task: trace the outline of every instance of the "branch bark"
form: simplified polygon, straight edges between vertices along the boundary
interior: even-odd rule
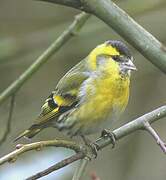
[[[74,2],[75,4],[75,0],[73,1],[71,0],[67,3],[63,0],[63,3],[59,3],[62,1],[60,0],[40,0],[42,1],[53,2],[51,3],[62,4],[68,6],[73,7],[77,9],[83,10],[89,13],[93,14],[99,18],[107,24],[117,32],[123,38],[133,46],[152,63],[165,73],[166,73],[166,47],[161,43],[141,26],[136,22],[125,12],[121,9],[114,3],[110,0],[77,0],[82,4],[78,6],[73,5]]]
[[[66,42],[79,32],[81,28],[82,28],[86,21],[90,16],[90,15],[83,12],[75,17],[75,19],[71,25],[61,34],[57,40],[55,40],[41,56],[39,56],[37,60],[15,81],[5,90],[0,94],[0,104],[2,104],[6,99],[19,90],[26,81],[36,72],[37,72],[42,65],[47,62],[50,57],[54,55],[54,53],[58,51]]]

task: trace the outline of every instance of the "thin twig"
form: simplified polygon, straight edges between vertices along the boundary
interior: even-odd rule
[[[88,163],[90,159],[87,157],[83,158],[85,159],[80,160],[79,164],[76,170],[72,179],[73,180],[80,180]]]
[[[42,65],[47,62],[50,57],[56,53],[69,39],[78,33],[85,23],[86,21],[90,16],[90,15],[83,12],[75,17],[75,19],[71,25],[59,36],[57,40],[56,40],[45,50],[43,54],[39,56],[35,62],[15,81],[5,90],[0,94],[0,104],[9,97],[20,89],[25,82],[36,72],[37,72]]]
[[[152,136],[156,141],[159,146],[166,155],[166,145],[162,140],[157,133],[152,127],[149,123],[150,122],[145,122],[144,124],[145,130],[147,130]]]
[[[47,169],[46,169],[43,171],[39,172],[36,174],[32,176],[27,178],[26,180],[35,180],[39,178],[47,175],[55,171],[68,165],[78,160],[83,158],[85,155],[83,152],[79,152],[75,154],[70,157],[63,160],[52,166]]]
[[[0,140],[0,145],[6,141],[7,137],[11,130],[11,125],[12,117],[14,109],[15,99],[15,95],[14,93],[11,97],[10,106],[9,111],[9,115],[7,121],[6,128],[4,133],[1,139]]]
[[[42,141],[28,144],[22,145],[24,144],[19,144],[16,146],[16,150],[15,150],[12,152],[8,154],[1,158],[0,159],[0,165],[5,163],[6,162],[14,162],[18,157],[20,155],[28,151],[35,150],[40,150],[44,147],[51,147],[49,146],[56,147],[62,147],[67,148],[73,150],[77,153],[77,152],[81,152],[79,151],[86,153],[83,151],[85,150],[81,148],[77,143],[69,141],[61,140],[54,139],[56,140]]]

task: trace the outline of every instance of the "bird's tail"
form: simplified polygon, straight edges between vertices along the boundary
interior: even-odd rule
[[[38,127],[37,127],[33,125],[34,126],[32,126],[28,129],[26,130],[14,139],[14,142],[18,140],[23,137],[30,138],[31,138],[41,131],[43,129]]]

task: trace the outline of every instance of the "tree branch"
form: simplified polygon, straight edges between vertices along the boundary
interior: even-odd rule
[[[80,162],[80,163],[77,168],[73,176],[72,180],[80,180],[88,163],[90,159],[87,157],[83,158]]]
[[[128,123],[117,129],[113,131],[114,136],[115,134],[116,140],[118,140],[127,135],[128,135],[133,132],[137,130],[145,130],[145,126],[144,124],[145,122],[149,122],[149,124],[150,124],[156,121],[161,118],[165,117],[166,115],[166,105],[162,106],[157,109],[153,110],[153,111],[146,114]],[[100,150],[102,149],[109,144],[113,143],[112,142],[112,140],[108,137],[103,137],[105,138],[100,138],[96,140],[96,144],[98,144],[98,150]]]
[[[166,143],[164,143],[157,133],[151,126],[149,122],[144,122],[144,127],[146,131],[147,129],[147,133],[148,131],[156,141],[156,142],[160,147],[165,154],[166,154]]]
[[[19,156],[24,153],[28,151],[35,150],[40,150],[44,147],[51,147],[49,146],[56,147],[62,147],[74,150],[76,153],[80,152],[84,152],[85,150],[76,143],[74,142],[62,140],[60,140],[54,139],[56,140],[43,141],[22,145],[24,144],[19,144],[16,146],[16,150],[8,154],[1,158],[0,159],[0,165],[4,164],[6,162],[14,162],[17,158]]]
[[[73,4],[69,2],[65,4],[65,1],[63,1],[63,6],[64,5],[70,6],[75,8],[80,9],[93,14],[102,20],[117,32],[123,38],[132,45],[143,55],[156,66],[161,70],[166,73],[166,47],[162,44],[153,36],[137,23],[125,12],[116,5],[116,4],[109,0],[79,0],[77,1],[81,3],[81,6],[73,6]],[[54,3],[62,4],[60,1],[56,0],[40,0],[42,1],[46,1]],[[74,3],[75,1],[76,0],[72,1]]]
[[[55,171],[68,165],[78,160],[83,158],[85,155],[83,152],[79,152],[75,154],[70,157],[63,160],[52,166],[47,169],[45,169],[45,170],[38,173],[26,179],[27,180],[35,180],[39,178],[47,175],[53,172],[54,171]]]
[[[15,81],[5,90],[0,94],[0,104],[9,97],[20,89],[25,82],[45,63],[46,63],[51,56],[57,51],[72,37],[78,33],[85,23],[86,21],[90,16],[91,15],[84,13],[78,14],[75,18],[74,22],[60,35],[58,39],[54,41],[42,55],[38,57],[38,59]]]
[[[0,140],[0,145],[6,141],[7,137],[11,130],[11,124],[14,107],[15,101],[15,95],[14,93],[11,97],[10,106],[9,111],[9,115],[7,121],[6,128],[4,133],[1,139]]]
[[[51,146],[68,148],[73,150],[75,151],[77,155],[76,156],[72,156],[71,159],[73,159],[73,162],[77,160],[85,158],[80,165],[75,174],[75,177],[79,177],[80,178],[83,173],[85,167],[86,167],[88,160],[90,151],[89,151],[88,147],[83,147],[77,143],[61,140],[52,140],[48,141],[44,141],[23,145],[18,145],[16,146],[16,150],[1,158],[0,159],[0,165],[4,164],[6,162],[14,162],[17,158],[17,157],[25,152],[37,149],[39,149],[39,150],[43,147]],[[119,128],[114,130],[113,132],[114,136],[115,134],[116,140],[118,140],[128,135],[137,130],[146,130],[146,121],[150,124],[156,121],[161,118],[165,117],[166,115],[166,105],[165,105],[161,107],[140,117],[124,125]],[[38,173],[37,174],[38,178],[50,173],[55,170],[61,165],[63,167],[71,163],[69,159],[59,162],[61,163],[52,166],[49,168],[45,170]],[[112,139],[110,137],[104,136],[106,137],[101,137],[95,141],[96,147],[98,151],[102,149],[112,143]],[[161,141],[160,137],[159,139],[155,139]],[[30,177],[33,178],[33,176]],[[35,174],[34,177],[36,176]]]

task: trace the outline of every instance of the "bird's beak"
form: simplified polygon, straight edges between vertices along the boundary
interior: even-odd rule
[[[123,63],[123,68],[127,70],[129,70],[136,71],[137,69],[132,60],[133,59],[129,59],[127,62]]]

